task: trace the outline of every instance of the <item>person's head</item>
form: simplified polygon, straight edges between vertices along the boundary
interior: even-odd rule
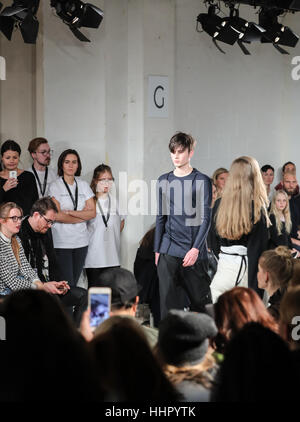
[[[249,323],[243,327],[229,343],[224,360],[221,366],[218,376],[218,383],[214,397],[216,402],[260,402],[265,403],[271,401],[275,401],[280,402],[288,400],[297,400],[298,390],[298,375],[291,358],[290,352],[287,345],[278,335],[268,328],[259,323]]]
[[[81,162],[79,155],[77,151],[72,149],[68,149],[64,151],[63,151],[59,157],[57,166],[58,168],[58,176],[80,176],[81,174],[82,167]]]
[[[213,182],[216,186],[217,188],[217,190],[222,192],[225,186],[228,175],[228,170],[224,168],[219,168],[213,173],[212,180],[213,178]]]
[[[29,223],[35,232],[43,233],[43,234],[47,232],[49,228],[50,228],[54,225],[56,217],[58,210],[53,200],[49,197],[43,197],[35,202],[32,207],[30,213]]]
[[[113,399],[119,401],[143,401],[146,399],[150,401],[157,400],[174,400],[178,399],[178,395],[173,387],[164,374],[152,352],[149,346],[145,335],[140,325],[134,319],[116,315],[109,318],[102,323],[96,330],[94,339],[90,343],[98,363],[100,383],[106,391],[107,395],[106,400]]]
[[[229,239],[239,239],[242,235],[247,234],[252,230],[253,224],[259,221],[261,217],[261,212],[264,212],[268,225],[269,221],[267,214],[268,199],[266,190],[258,163],[255,158],[244,156],[234,160],[231,166],[224,190],[223,189],[222,198],[217,214],[216,225],[217,231],[221,237]],[[254,204],[254,215],[252,215],[252,208]]]
[[[283,178],[282,182],[284,191],[288,194],[289,198],[290,197],[295,194],[297,187],[297,183],[296,174],[295,172],[285,171],[284,175],[283,173]]]
[[[189,162],[192,156],[193,156],[194,150],[196,143],[192,136],[188,134],[182,132],[178,132],[170,139],[169,146],[169,150],[171,154],[171,158],[175,167],[178,168],[186,166]]]
[[[111,301],[111,308],[112,314],[120,314],[125,313],[133,316],[135,315],[138,302],[138,285],[133,273],[128,270],[121,268],[114,268],[108,269],[102,272],[98,280],[94,280],[97,284],[97,286],[107,287],[111,288],[112,292]]]
[[[282,173],[284,174],[286,172],[291,172],[296,173],[296,166],[293,162],[289,161],[285,163],[282,167]]]
[[[299,259],[295,259],[293,262],[293,273],[291,279],[290,279],[288,284],[288,288],[291,287],[299,286],[300,284],[300,261]]]
[[[278,328],[276,322],[267,310],[263,302],[255,291],[251,288],[239,287],[235,287],[219,296],[218,301],[214,304],[215,321],[219,332],[216,341],[217,348],[222,351],[225,350],[229,340],[235,336],[242,328],[246,324],[250,322],[259,322],[264,326],[276,331]]]
[[[101,164],[95,168],[93,173],[93,177],[90,186],[95,196],[99,193],[107,193],[109,192],[114,181],[114,179],[111,168],[110,166],[103,164]]]
[[[155,231],[155,224],[151,226],[151,227],[145,234],[141,240],[140,242],[140,246],[153,250],[154,241]]]
[[[9,349],[8,361],[5,362],[13,394],[17,396],[17,400],[32,400],[51,399],[57,397],[63,397],[67,400],[81,399],[86,400],[96,399],[95,395],[97,392],[96,387],[92,380],[92,357],[89,353],[87,344],[83,341],[71,319],[66,313],[60,300],[56,297],[40,290],[32,290],[28,289],[14,292],[5,299],[3,316],[6,322],[6,336]]]
[[[291,349],[300,349],[300,283],[296,286],[289,287],[287,291],[284,295],[281,301],[280,306],[280,319],[279,324],[280,334],[283,339],[289,343]]]
[[[2,164],[4,169],[11,171],[16,170],[18,167],[21,153],[21,149],[18,143],[13,140],[7,140],[2,144],[1,149]]]
[[[171,310],[164,319],[160,322],[159,329],[158,345],[159,353],[166,364],[179,367],[194,366],[203,361],[208,350],[209,344],[209,340],[215,337],[218,331],[214,321],[211,317],[203,313],[199,313],[187,312],[179,310]]]
[[[22,208],[15,203],[11,202],[7,202],[0,206],[0,226],[2,233],[10,238],[18,233],[20,229],[23,216]]]
[[[262,289],[266,290],[270,292],[274,292],[279,289],[285,289],[287,285],[293,274],[293,263],[294,261],[288,248],[284,246],[279,246],[275,249],[267,250],[263,252],[259,259],[257,276],[258,282],[258,287]]]
[[[282,215],[284,218],[286,230],[289,234],[290,233],[292,226],[291,218],[290,214],[289,199],[287,193],[283,190],[279,190],[274,193],[271,204],[270,214],[274,214],[275,218],[277,231],[279,235],[282,233]]]
[[[261,169],[262,176],[264,183],[266,186],[270,186],[273,182],[274,178],[274,168],[270,165],[267,164],[267,165],[262,166]]]
[[[52,154],[50,147],[46,138],[38,137],[31,140],[28,146],[28,150],[34,162],[40,165],[45,167],[49,165],[51,160],[51,152]]]

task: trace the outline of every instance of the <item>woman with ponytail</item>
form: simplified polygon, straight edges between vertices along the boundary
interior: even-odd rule
[[[283,296],[293,275],[294,269],[294,263],[296,262],[292,257],[291,252],[286,246],[278,246],[276,249],[264,251],[259,260],[257,277],[258,281],[258,286],[266,291],[269,296],[269,303],[268,310],[273,317],[278,321],[279,319],[279,313],[280,303]]]

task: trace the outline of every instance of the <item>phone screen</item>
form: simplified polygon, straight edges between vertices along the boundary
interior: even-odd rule
[[[90,315],[90,323],[91,327],[96,327],[100,324],[106,319],[110,316],[110,295],[106,293],[91,293],[90,296],[90,306],[91,310]]]

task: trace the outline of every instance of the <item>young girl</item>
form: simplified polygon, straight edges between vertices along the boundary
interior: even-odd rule
[[[291,217],[290,218],[289,200],[287,195],[285,191],[280,190],[275,192],[271,203],[270,218],[272,225],[270,228],[270,233],[269,248],[273,249],[281,245],[293,249],[290,234],[292,226]]]
[[[87,223],[90,237],[88,251],[85,262],[86,273],[88,280],[88,287],[95,286],[101,281],[99,277],[102,271],[108,268],[120,266],[120,234],[124,227],[125,221],[124,217],[120,216],[116,199],[111,192],[114,180],[111,168],[103,163],[95,168],[90,187],[95,195],[94,199],[96,206],[96,217]]]
[[[269,297],[269,305],[268,309],[272,316],[277,320],[279,320],[279,309],[281,300],[287,288],[289,280],[292,279],[294,267],[294,260],[291,255],[291,252],[284,246],[278,246],[276,249],[264,251],[259,260],[257,277],[258,281],[258,287],[266,291]]]
[[[220,251],[217,271],[212,281],[211,290],[213,302],[216,302],[219,296],[226,291],[238,285],[246,287],[251,287],[259,292],[256,278],[258,259],[262,252],[267,249],[269,220],[267,212],[268,198],[257,161],[251,157],[244,156],[237,159],[232,163],[228,178],[221,199],[216,200],[216,232],[220,239]]]

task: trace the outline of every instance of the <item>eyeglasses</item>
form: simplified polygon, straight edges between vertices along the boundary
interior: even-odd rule
[[[53,220],[47,219],[44,215],[40,214],[41,218],[42,216],[46,222],[49,226],[53,226],[55,223],[55,221]]]
[[[20,223],[23,219],[23,216],[13,216],[9,217],[6,217],[10,219],[15,223],[20,221]]]
[[[108,179],[98,179],[98,182],[102,183],[100,184],[109,183],[113,183],[114,181],[114,179],[112,178]]]
[[[42,151],[36,151],[37,154],[40,154],[44,156],[49,155],[51,156],[53,154],[53,150],[44,150]]]

